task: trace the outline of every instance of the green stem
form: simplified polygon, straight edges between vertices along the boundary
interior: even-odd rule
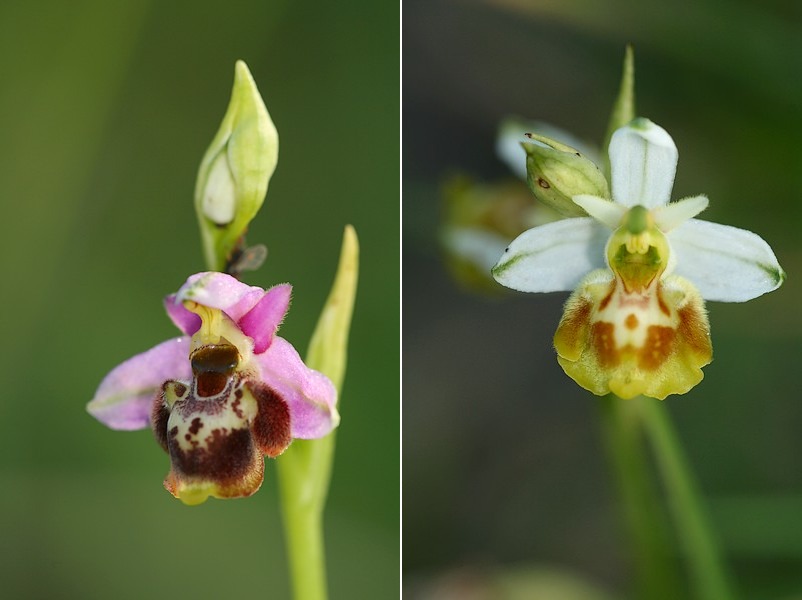
[[[639,399],[623,400],[613,395],[601,399],[601,418],[604,439],[615,476],[624,519],[632,544],[631,553],[634,564],[636,597],[658,600],[671,600],[683,597],[680,572],[673,550],[666,520],[661,505],[644,445],[638,410]]]
[[[281,503],[292,585],[295,600],[325,600],[327,596],[327,585],[322,520],[334,446],[334,433],[325,438],[317,440],[295,440],[289,450],[276,462],[281,494]]]
[[[685,457],[669,418],[666,407],[656,400],[639,398],[640,413],[644,430],[651,443],[662,476],[681,545],[687,557],[691,579],[698,600],[729,600],[736,597],[732,584],[701,503],[697,487],[689,471]]]

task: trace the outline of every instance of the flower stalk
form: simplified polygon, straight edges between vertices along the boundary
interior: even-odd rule
[[[661,503],[648,456],[646,452],[640,410],[642,398],[625,401],[612,394],[600,399],[600,420],[604,442],[617,489],[623,521],[629,537],[634,574],[634,585],[636,597],[657,600],[671,600],[682,597],[682,577],[673,548],[668,521],[664,512],[656,509]]]
[[[669,507],[671,511],[682,550],[686,557],[692,587],[698,600],[729,600],[736,597],[731,577],[728,572],[703,507],[698,490],[665,406],[654,400],[641,398],[639,409],[641,426],[651,446],[662,477]]]
[[[601,402],[601,420],[609,458],[615,474],[625,522],[631,539],[632,557],[635,569],[635,587],[638,598],[665,599],[684,597],[683,574],[680,569],[674,539],[679,540],[679,548],[685,560],[693,598],[700,600],[730,600],[736,597],[731,579],[707,518],[700,495],[665,406],[654,398],[638,397],[627,401],[610,394]],[[670,536],[665,511],[656,509],[665,505],[655,481],[648,448],[654,458],[676,536]]]
[[[333,432],[326,437],[312,440],[296,440],[276,463],[280,488],[282,513],[295,600],[326,600],[327,588],[322,526],[322,518],[329,485],[336,438]],[[346,368],[348,337],[358,278],[358,241],[354,228],[348,225],[345,230],[338,268],[335,280],[310,342],[306,360],[307,365],[329,377],[336,389],[339,397]]]

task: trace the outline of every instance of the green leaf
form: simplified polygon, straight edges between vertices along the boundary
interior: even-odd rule
[[[306,358],[307,365],[325,374],[331,379],[338,391],[341,389],[347,362],[347,345],[357,286],[359,250],[357,236],[353,227],[349,225],[345,227],[337,274],[312,336]]]
[[[281,495],[281,502],[294,594],[298,600],[323,600],[327,597],[323,540],[322,519],[331,474],[336,436],[334,431],[323,438],[308,440],[295,440],[276,463]],[[347,363],[347,347],[358,277],[358,241],[354,228],[349,225],[345,229],[337,274],[311,339],[306,359],[307,365],[327,375],[340,393]]]

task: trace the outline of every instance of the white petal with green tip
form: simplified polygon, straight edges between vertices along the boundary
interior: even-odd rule
[[[677,259],[676,274],[691,280],[706,300],[733,302],[747,301],[778,288],[785,279],[785,274],[768,244],[759,236],[747,230],[691,218],[670,233],[669,238]]]
[[[694,217],[706,209],[709,203],[708,197],[702,195],[690,197],[658,207],[653,210],[655,221],[659,229],[665,233],[669,232],[686,221]]]
[[[668,203],[673,185],[678,158],[677,149],[670,135],[662,128],[646,119],[640,118],[634,120],[628,125],[619,129],[613,134],[609,148],[612,178],[612,196],[615,201],[629,207],[640,204],[650,209]]]
[[[562,220],[531,229],[518,236],[509,246],[492,271],[494,278],[504,286],[526,292],[572,291],[585,274],[595,269],[605,267],[605,247],[610,234],[608,229],[589,216]]]

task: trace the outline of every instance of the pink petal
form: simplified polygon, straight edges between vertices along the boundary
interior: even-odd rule
[[[238,325],[243,332],[254,340],[254,352],[258,354],[262,353],[269,347],[274,336],[288,310],[289,306],[292,288],[291,284],[280,284],[269,289],[255,306],[239,320]]]
[[[186,309],[181,302],[176,300],[176,293],[165,297],[163,304],[168,315],[175,325],[186,335],[192,335],[201,327],[201,320],[199,316]]]
[[[339,422],[339,415],[336,410],[336,391],[330,380],[322,374],[309,368],[305,365],[292,345],[281,337],[276,336],[268,349],[263,353],[255,356],[262,370],[262,381],[277,392],[288,405],[291,417],[291,434],[293,438],[311,439],[321,437],[329,433]]]
[[[188,357],[190,341],[188,337],[181,337],[164,342],[149,350],[133,357],[114,368],[102,381],[94,397],[87,406],[88,412],[102,423],[113,429],[124,430],[134,430],[148,427],[154,396],[165,381],[173,379],[188,381],[193,377]]]

